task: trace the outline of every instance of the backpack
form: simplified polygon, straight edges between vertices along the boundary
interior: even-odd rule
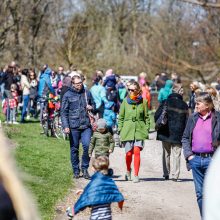
[[[117,103],[118,95],[117,96],[117,92],[118,91],[114,90],[107,89],[106,96],[106,97],[108,101],[113,101],[111,102]]]

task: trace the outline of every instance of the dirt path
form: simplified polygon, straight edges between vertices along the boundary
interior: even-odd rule
[[[190,220],[188,219],[199,220],[199,213],[197,205],[191,173],[186,171],[184,158],[182,157],[180,180],[179,182],[167,181],[163,181],[162,176],[162,164],[161,160],[162,150],[161,143],[155,140],[155,133],[150,134],[150,140],[146,141],[144,150],[141,153],[141,165],[140,174],[141,182],[139,183],[128,182],[124,181],[125,168],[124,149],[116,148],[110,159],[111,165],[116,176],[114,179],[119,188],[122,192],[125,198],[124,210],[121,213],[113,204],[113,219],[118,220],[164,220]],[[68,197],[57,207],[57,215],[54,220],[63,220],[67,219],[64,212],[65,208],[72,205],[77,199],[74,194],[75,190],[72,190]],[[89,219],[89,210],[87,210],[75,217],[76,220],[85,220]],[[76,182],[76,187],[82,188],[88,181],[81,179]]]

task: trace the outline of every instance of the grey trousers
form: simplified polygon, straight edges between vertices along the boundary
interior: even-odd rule
[[[167,142],[162,141],[163,151],[162,159],[163,163],[163,176],[165,177],[170,175],[170,161],[171,149],[172,151],[173,162],[172,173],[172,178],[178,179],[179,177],[180,172],[180,168],[181,154],[182,146],[178,144],[174,144]]]

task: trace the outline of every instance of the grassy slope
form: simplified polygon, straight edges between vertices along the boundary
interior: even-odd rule
[[[25,173],[29,175],[30,179],[27,181],[27,185],[30,189],[36,198],[38,203],[39,208],[42,216],[42,219],[47,220],[53,219],[54,211],[54,207],[58,200],[63,198],[72,184],[72,174],[70,165],[69,152],[69,142],[67,141],[59,140],[55,138],[48,138],[40,134],[41,129],[39,123],[28,123],[26,124],[10,126],[4,126],[4,129],[10,139],[17,143],[17,147],[15,151],[16,160],[19,166]]]

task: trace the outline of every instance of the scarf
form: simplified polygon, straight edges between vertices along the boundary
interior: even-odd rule
[[[142,101],[143,100],[142,95],[136,95],[138,96],[131,95],[127,97],[127,100],[128,104],[140,104]]]

